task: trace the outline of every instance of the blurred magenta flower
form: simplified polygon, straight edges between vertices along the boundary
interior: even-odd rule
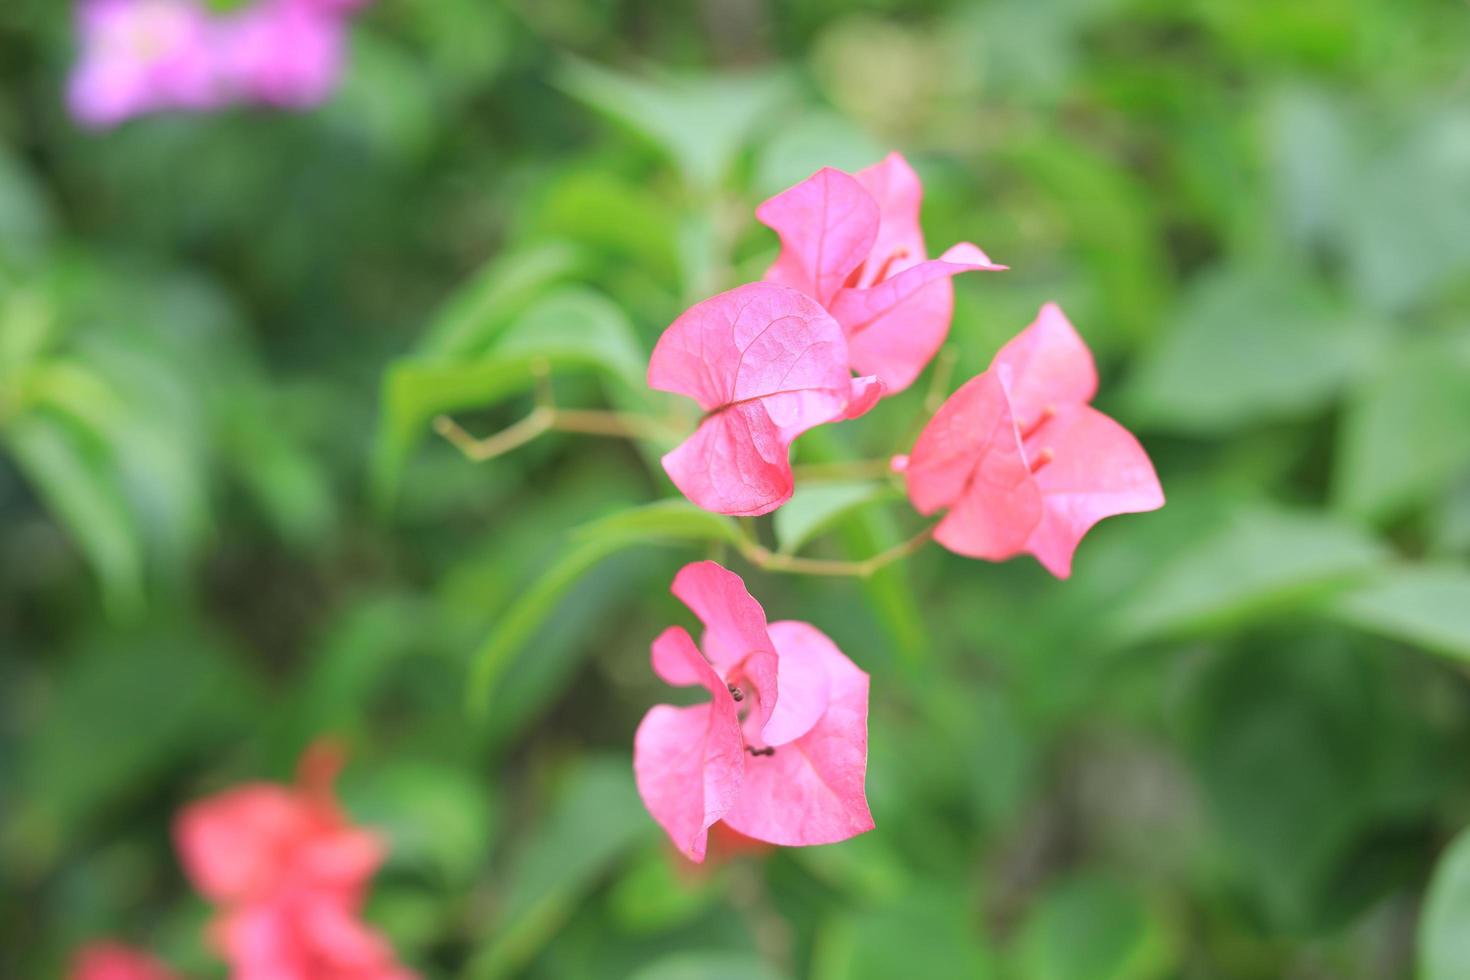
[[[648,382],[652,388],[690,396],[707,412],[694,435],[663,457],[664,468],[680,491],[701,508],[725,514],[760,515],[775,509],[790,498],[794,487],[788,447],[797,436],[817,425],[863,414],[881,397],[881,383],[872,377],[854,379],[849,371],[847,342],[839,325],[814,300],[796,290],[768,283],[753,283],[719,294],[688,309],[661,336],[650,359]]]
[[[78,17],[82,53],[72,75],[68,99],[73,116],[88,126],[110,127],[139,114],[159,111],[208,110],[237,102],[298,109],[320,104],[336,89],[343,67],[347,15],[364,4],[358,0],[260,0],[236,13],[212,14],[194,0],[81,0]]]
[[[67,980],[178,980],[178,976],[150,954],[110,941],[99,941],[84,946],[73,956]]]
[[[823,633],[807,623],[791,621],[768,624],[763,610],[739,577],[711,560],[686,565],[676,576],[671,590],[704,622],[703,653],[683,627],[669,627],[652,643],[652,669],[667,683],[677,686],[703,685],[713,697],[709,703],[685,707],[657,705],[646,714],[635,735],[634,764],[637,786],[646,806],[682,853],[697,862],[705,859],[709,828],[720,820],[744,837],[779,845],[812,845],[842,841],[874,827],[865,796],[869,679]]]
[[[289,108],[305,108],[321,103],[335,88],[342,70],[345,29],[342,13],[356,4],[334,3],[323,0],[263,0],[222,21],[218,29],[220,70],[230,92],[239,100]]]
[[[105,128],[142,113],[163,110],[199,110],[217,107],[224,101],[214,42],[215,24],[194,0],[83,0],[78,9],[78,26],[82,52],[70,80],[68,99],[71,112],[81,123]]]
[[[404,980],[414,975],[398,965],[390,945],[357,917],[372,878],[386,855],[386,843],[374,832],[352,825],[337,803],[331,786],[343,762],[341,752],[329,742],[313,745],[303,757],[296,787],[262,783],[243,785],[185,807],[175,823],[175,841],[186,873],[200,893],[221,907],[211,927],[211,939],[231,966],[235,980],[272,980],[283,977],[318,980],[353,977],[365,980]]]
[[[1165,500],[1151,461],[1135,437],[1115,421],[1088,405],[1098,386],[1092,354],[1058,306],[1046,304],[1035,321],[998,351],[988,370],[963,385],[940,408],[922,432],[909,458],[897,462],[906,471],[909,500],[924,515],[948,509],[934,530],[935,541],[958,554],[999,561],[1028,551],[1059,579],[1069,577],[1075,549],[1091,526],[1107,516],[1158,509]]]
[[[940,348],[948,333],[953,311],[952,275],[974,270],[999,271],[1007,267],[992,263],[982,250],[968,242],[953,246],[935,260],[929,260],[920,223],[922,183],[902,155],[895,153],[853,175],[828,167],[759,205],[756,217],[777,232],[783,248],[764,279],[800,290],[824,306],[841,325],[848,340],[851,367],[857,374],[877,376],[891,395],[908,387]]]

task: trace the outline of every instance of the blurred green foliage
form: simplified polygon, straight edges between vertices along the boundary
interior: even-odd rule
[[[0,974],[53,977],[75,943],[103,934],[151,947],[193,976],[219,975],[199,937],[204,914],[172,860],[168,821],[181,802],[240,780],[284,777],[310,737],[331,730],[352,745],[345,802],[395,845],[367,912],[427,977],[848,978],[911,976],[1079,980],[1467,977],[1470,960],[1470,626],[1470,8],[1437,0],[986,0],[604,3],[587,0],[381,0],[360,22],[344,91],[318,113],[147,119],[102,136],[79,132],[61,111],[71,45],[66,3],[7,0],[0,26]],[[773,616],[817,623],[872,675],[870,798],[879,829],[840,846],[735,857],[695,871],[672,856],[632,790],[629,743],[642,711],[668,695],[646,666],[648,640],[682,615],[666,589],[677,566],[734,542],[734,524],[672,501],[653,444],[551,434],[478,467],[431,433],[442,411],[485,433],[523,418],[542,362],[563,405],[673,411],[641,383],[651,341],[686,304],[761,272],[775,250],[752,205],[821,165],[861,167],[892,147],[907,152],[925,178],[930,242],[973,239],[1016,271],[957,283],[956,381],[977,372],[1045,299],[1059,299],[1100,356],[1103,406],[1142,434],[1171,501],[1162,512],[1106,522],[1082,546],[1072,581],[1056,583],[1028,560],[993,567],[931,549],[862,583],[759,575],[731,557]],[[761,532],[770,547],[862,558],[901,538],[913,518],[883,483],[812,482]],[[923,383],[866,418],[803,438],[803,463],[902,452],[922,413]]]

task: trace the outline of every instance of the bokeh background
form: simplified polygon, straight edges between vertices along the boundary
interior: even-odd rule
[[[393,839],[366,914],[427,977],[572,978],[1381,978],[1470,976],[1470,798],[1470,6],[1449,0],[989,0],[985,2],[381,0],[357,22],[344,88],[318,112],[145,118],[103,135],[80,130],[63,112],[71,13],[61,0],[5,0],[0,28],[0,974],[53,978],[77,943],[105,934],[151,948],[194,977],[221,976],[199,936],[207,910],[184,884],[168,836],[181,803],[244,779],[284,779],[311,736],[336,732],[353,753],[342,787],[349,811]],[[646,707],[671,696],[647,669],[648,640],[686,615],[666,592],[679,565],[718,550],[719,525],[672,510],[622,512],[672,495],[651,446],[555,434],[480,466],[431,434],[441,410],[486,433],[525,414],[531,357],[549,358],[563,403],[667,411],[640,382],[651,341],[690,302],[760,274],[776,245],[751,208],[822,164],[856,168],[901,148],[925,177],[930,245],[970,238],[1015,271],[960,278],[953,341],[957,380],[973,375],[1046,299],[1060,300],[1100,358],[1103,408],[1136,430],[1155,458],[1170,503],[1161,513],[1111,519],[1083,543],[1072,581],[1055,582],[1028,559],[990,566],[930,549],[866,582],[765,576],[730,558],[774,618],[805,618],[873,674],[869,790],[878,830],[840,846],[732,856],[697,871],[673,855],[635,796],[630,736]],[[916,520],[884,485],[815,482],[762,534],[817,555],[861,557],[905,536]],[[924,381],[861,421],[810,433],[797,446],[803,463],[901,451],[921,418]]]

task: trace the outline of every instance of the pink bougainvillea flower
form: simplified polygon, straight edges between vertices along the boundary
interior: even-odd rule
[[[231,965],[237,980],[268,980],[279,977],[324,980],[351,977],[387,980],[413,976],[398,965],[387,942],[357,919],[371,879],[383,860],[387,849],[377,833],[352,825],[335,800],[332,785],[343,761],[340,750],[324,741],[306,751],[295,787],[263,783],[243,785],[187,806],[176,821],[175,839],[185,871],[200,893],[218,905],[221,912],[210,927],[214,943]]]
[[[321,0],[264,0],[221,22],[219,52],[220,68],[232,94],[245,101],[290,108],[303,108],[320,104],[335,88],[341,75],[345,36],[344,5]]]
[[[952,276],[971,270],[1003,271],[972,243],[955,244],[937,259],[929,260],[919,220],[923,186],[902,155],[893,153],[879,163],[851,175],[829,167],[759,205],[757,219],[777,232],[782,245],[779,257],[766,273],[765,280],[796,288],[815,299],[833,314],[848,338],[851,368],[859,374],[877,376],[892,394],[909,386],[938,350],[947,335],[953,312]]]
[[[178,980],[177,976],[158,960],[149,954],[118,943],[102,941],[89,944],[77,951],[73,957],[68,974],[68,980]]]
[[[206,12],[193,0],[82,0],[78,8],[78,30],[83,52],[70,78],[68,97],[70,110],[81,123],[97,127],[113,126],[137,114],[165,109],[208,109],[222,104],[223,92],[215,63],[212,25]]]
[[[207,110],[242,102],[300,109],[321,103],[337,85],[342,71],[346,16],[365,0],[260,0],[237,12],[215,15],[195,0],[81,0],[78,21],[83,53],[70,81],[69,103],[74,116],[85,124],[106,128],[143,113],[166,110]]]
[[[882,394],[881,384],[873,378],[853,378],[849,370],[847,344],[841,328],[816,302],[796,290],[768,283],[753,283],[725,292],[689,308],[664,333],[653,350],[648,375],[650,387],[691,397],[707,413],[693,436],[662,458],[664,468],[680,491],[698,506],[719,513],[751,516],[767,513],[787,501],[794,490],[788,449],[795,438],[816,425],[866,413]]]
[[[761,606],[747,592],[740,578],[712,561],[689,564],[675,578],[672,591],[704,622],[703,653],[683,627],[670,627],[652,643],[653,671],[672,686],[705,686],[712,701],[690,707],[654,706],[642,720],[635,737],[634,766],[638,788],[647,808],[681,852],[698,863],[705,858],[709,829],[719,821],[743,836],[773,844],[793,846],[840,842],[874,827],[866,800],[868,678],[825,635],[807,623],[787,621],[768,624]]]
[[[898,465],[906,474],[910,500],[921,514],[947,510],[935,529],[935,540],[958,554],[998,561],[1026,551],[1059,578],[1069,577],[1074,552],[1088,529],[1107,516],[1158,509],[1165,499],[1148,455],[1126,429],[1088,404],[1097,389],[1097,377],[1090,351],[1056,304],[1046,304],[1035,321],[1000,350],[987,371],[969,381],[944,403],[922,432],[909,458]]]

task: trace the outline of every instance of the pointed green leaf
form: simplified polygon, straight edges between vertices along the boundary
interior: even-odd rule
[[[1331,608],[1338,617],[1356,626],[1462,660],[1470,660],[1470,569],[1456,565],[1404,566],[1388,570],[1363,585],[1336,597]]]

